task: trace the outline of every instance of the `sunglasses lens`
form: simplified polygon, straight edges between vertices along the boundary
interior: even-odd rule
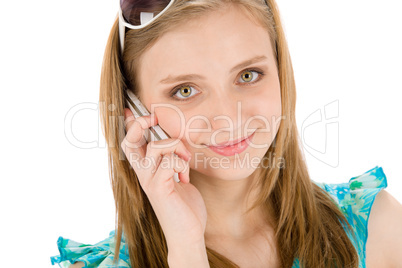
[[[120,4],[123,16],[125,21],[135,26],[141,25],[141,12],[153,13],[153,17],[154,17],[161,12],[167,7],[171,0],[120,0]]]

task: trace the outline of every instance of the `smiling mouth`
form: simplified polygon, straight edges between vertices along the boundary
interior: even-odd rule
[[[254,132],[247,136],[239,139],[234,140],[221,143],[219,143],[216,145],[212,145],[203,144],[209,147],[212,147],[220,149],[220,148],[224,148],[230,146],[236,145],[236,144],[240,143],[250,137],[256,132],[254,130]]]

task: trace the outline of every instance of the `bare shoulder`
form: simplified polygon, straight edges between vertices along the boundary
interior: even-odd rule
[[[80,268],[84,267],[85,264],[82,262],[77,262],[69,266],[69,268]]]
[[[393,268],[402,267],[400,259],[402,256],[402,205],[389,193],[383,189],[377,195],[372,206],[368,223],[368,236],[366,246],[366,264],[367,268],[383,268],[381,267]]]

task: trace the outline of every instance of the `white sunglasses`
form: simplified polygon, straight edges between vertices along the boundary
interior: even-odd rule
[[[126,27],[132,29],[140,29],[146,27],[159,17],[173,4],[175,0],[120,0],[119,9],[119,34],[121,50],[121,54],[124,50],[125,30]],[[160,9],[160,11],[154,18],[154,13],[158,12]],[[263,0],[263,2],[268,5],[266,0]]]
[[[121,54],[124,50],[125,30],[126,27],[132,29],[140,29],[145,27],[159,17],[173,4],[174,0],[120,0],[119,9],[119,36],[120,40]],[[150,10],[162,10],[154,18],[154,12],[150,12]],[[144,11],[147,10],[147,12]]]

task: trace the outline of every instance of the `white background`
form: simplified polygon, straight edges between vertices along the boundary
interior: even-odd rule
[[[0,196],[1,200],[2,267],[50,267],[50,256],[58,254],[56,242],[59,235],[84,243],[95,243],[105,238],[114,227],[114,202],[109,182],[107,157],[96,108],[98,101],[100,68],[106,41],[117,12],[118,1],[43,1],[24,1],[1,1],[0,6],[1,47],[0,51],[1,123],[2,159]],[[361,174],[378,165],[383,168],[388,180],[388,191],[402,203],[402,173],[399,154],[402,148],[400,138],[402,51],[400,2],[395,0],[363,1],[278,0],[292,58],[297,88],[297,120],[300,133],[303,125],[327,105],[331,113],[339,116],[317,124],[306,124],[303,146],[312,180],[330,183],[348,182],[350,178]],[[91,149],[76,148],[65,137],[65,117],[71,108],[83,102],[96,107],[76,114],[73,121],[72,130],[76,138],[82,141],[98,141],[98,147]],[[334,151],[333,143],[340,145]],[[325,148],[325,139],[330,146]]]

